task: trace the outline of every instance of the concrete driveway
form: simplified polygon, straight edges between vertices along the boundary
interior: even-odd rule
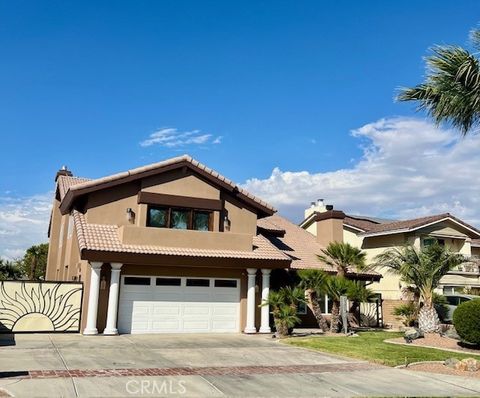
[[[0,387],[17,397],[77,397],[194,396],[204,397],[231,396],[247,397],[308,396],[480,396],[480,382],[474,379],[404,371],[288,346],[261,335],[124,335],[115,337],[70,335],[29,334],[15,336],[14,340],[0,335]]]

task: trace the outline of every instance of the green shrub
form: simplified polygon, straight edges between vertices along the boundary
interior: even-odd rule
[[[394,308],[393,313],[394,315],[403,317],[403,324],[406,326],[414,326],[415,322],[416,322],[418,313],[418,309],[415,303],[413,302],[409,302],[405,304],[402,304]]]
[[[480,299],[476,299],[474,300],[468,301],[461,304],[456,308],[453,314],[453,323],[458,334],[464,342],[475,344],[480,344]]]

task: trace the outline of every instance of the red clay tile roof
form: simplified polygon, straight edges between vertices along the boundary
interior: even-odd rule
[[[268,215],[272,214],[277,210],[266,202],[248,192],[217,172],[209,168],[191,157],[187,155],[183,155],[156,163],[129,170],[124,172],[93,180],[88,180],[78,184],[70,185],[65,194],[61,204],[61,208],[69,208],[74,198],[79,195],[97,190],[103,187],[115,185],[147,175],[151,175],[158,171],[169,166],[182,165],[186,165],[199,172],[203,173],[234,192],[238,194],[239,198],[250,203],[258,208]]]
[[[290,258],[274,246],[264,236],[254,236],[252,251],[220,250],[174,247],[167,247],[158,245],[133,245],[123,244],[119,237],[117,225],[93,224],[88,224],[83,214],[75,210],[73,211],[74,223],[76,230],[80,250],[91,250],[96,251],[163,255],[204,257],[215,258],[250,259],[257,260],[281,260],[286,262],[285,266],[287,269]]]
[[[266,218],[258,219],[257,222],[257,227],[262,231],[263,231],[280,235],[284,235],[286,231],[281,227],[275,224],[274,219],[273,217],[268,217]]]
[[[443,213],[436,215],[401,221],[396,221],[388,223],[377,224],[368,229],[368,230],[361,234],[367,236],[375,234],[387,234],[412,231],[427,225],[444,220],[448,220],[449,219],[460,224],[464,227],[471,230],[475,235],[480,236],[480,231],[474,227],[455,217],[448,213]]]
[[[87,182],[92,180],[86,178],[60,175],[57,181],[57,185],[60,197],[60,200],[63,200],[67,192],[72,186],[80,184]]]
[[[365,231],[363,232],[369,231],[373,228],[374,228],[379,224],[369,220],[355,217],[347,215],[344,220],[344,225],[350,226],[360,230]]]
[[[319,260],[318,255],[321,255],[323,247],[316,241],[316,237],[307,231],[295,224],[276,214],[258,221],[258,225],[261,233],[264,233],[271,243],[288,255],[292,260],[291,268],[300,269],[321,269],[330,273],[336,273],[335,269],[327,265]],[[376,279],[380,279],[381,275],[375,271],[359,272],[352,268],[347,274]],[[282,237],[270,235],[265,227],[272,226],[270,228],[276,231],[283,230],[286,234]]]

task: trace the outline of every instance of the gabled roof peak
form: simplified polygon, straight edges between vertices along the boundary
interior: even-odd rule
[[[257,209],[264,215],[272,215],[276,210],[266,202],[256,197],[237,185],[232,181],[219,173],[196,160],[187,154],[148,165],[135,168],[122,172],[101,178],[90,180],[85,180],[77,184],[73,184],[69,186],[60,206],[60,210],[64,213],[68,212],[76,197],[98,190],[122,184],[131,181],[185,166],[190,168],[207,179],[234,194],[240,199]]]

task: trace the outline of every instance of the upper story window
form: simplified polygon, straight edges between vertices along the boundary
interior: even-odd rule
[[[185,229],[201,231],[212,231],[212,212],[208,211],[167,207],[148,206],[147,223],[148,227],[166,228],[177,229]]]
[[[439,239],[432,237],[426,237],[422,239],[422,243],[423,247],[427,247],[433,245],[436,241],[439,245],[444,246],[445,246],[445,240],[443,239]]]

